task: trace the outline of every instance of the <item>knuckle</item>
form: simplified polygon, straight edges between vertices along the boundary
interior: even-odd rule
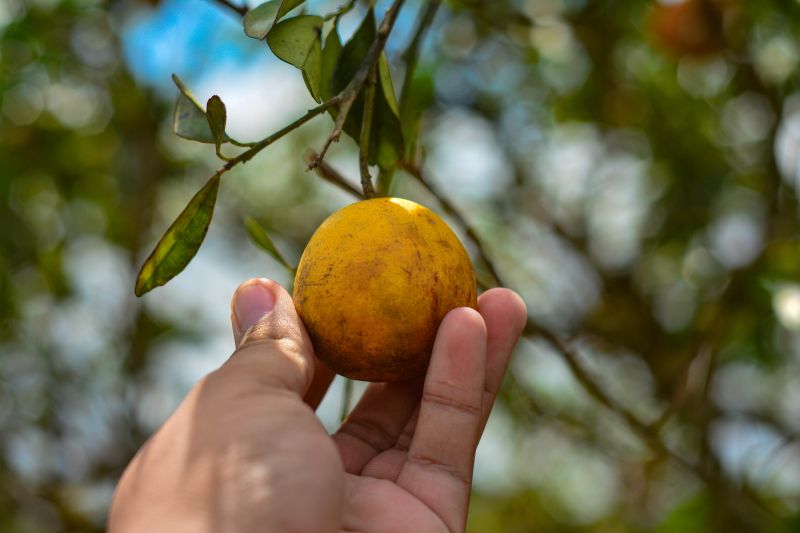
[[[445,474],[468,487],[472,485],[472,478],[471,471],[454,465],[448,464],[434,458],[425,455],[409,452],[407,456],[407,463],[423,469]]]
[[[461,398],[458,396],[470,396],[464,393],[458,394],[448,394],[427,390],[423,391],[422,402],[432,404],[439,407],[466,414],[470,416],[480,416],[482,412],[482,403],[480,400],[476,401],[471,401],[468,399]]]
[[[249,342],[265,340],[297,339],[298,335],[293,327],[285,322],[277,320],[264,320],[262,319],[245,331],[239,345]]]
[[[378,452],[384,451],[390,448],[395,444],[395,440],[391,434],[385,429],[379,425],[362,419],[354,419],[347,422],[340,428],[338,432],[360,440]]]
[[[252,337],[244,340],[232,355],[219,370],[228,375],[234,374],[254,380],[264,385],[294,388],[307,386],[313,378],[313,370],[312,355],[304,346],[293,339],[279,338],[257,338]]]

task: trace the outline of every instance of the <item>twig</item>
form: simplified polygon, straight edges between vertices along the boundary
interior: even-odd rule
[[[233,3],[229,0],[214,0],[219,4],[235,12],[238,16],[243,17],[249,10],[246,5],[237,5]]]
[[[438,200],[445,212],[454,218],[464,229],[467,235],[476,247],[480,258],[496,281],[499,286],[505,286],[494,264],[486,252],[484,245],[473,228],[466,219],[449,199],[438,191],[425,177],[420,167],[412,163],[405,162],[401,164],[405,170],[418,181]]]
[[[377,31],[376,36],[358,70],[346,87],[339,93],[340,101],[338,105],[338,111],[332,131],[317,157],[308,168],[313,170],[325,156],[332,142],[339,140],[347,117],[357,97],[367,80],[368,75],[377,62],[389,36],[404,0],[396,0],[387,11]]]
[[[362,199],[362,192],[341,175],[337,170],[324,161],[319,161],[319,164],[316,166],[315,171],[320,177],[359,199]],[[307,155],[307,163],[309,164],[317,158],[317,154],[312,151]]]
[[[704,383],[706,383],[710,375],[711,363],[713,357],[714,357],[712,348],[707,344],[702,346],[697,352],[697,354],[688,360],[681,372],[682,377],[672,393],[670,401],[668,406],[656,420],[649,425],[649,429],[655,434],[659,433],[673,417],[677,413],[682,409],[697,387],[692,381],[693,368],[697,365],[703,365],[701,369]]]
[[[293,122],[269,136],[255,143],[252,147],[233,158],[224,165],[221,170],[220,175],[229,170],[240,163],[245,163],[251,159],[262,150],[292,131],[296,129],[310,120],[326,111],[330,107],[337,104],[341,99],[338,95],[307,111],[307,113]]]
[[[579,363],[577,354],[562,340],[556,335],[548,330],[535,327],[530,317],[524,332],[525,337],[539,336],[549,343],[562,357],[581,386],[599,403],[623,419],[627,424],[640,438],[644,444],[656,453],[667,456],[688,470],[692,472],[710,486],[719,486],[721,479],[701,465],[693,463],[668,447],[650,427],[627,409],[620,405],[614,400],[597,384],[593,378]],[[738,492],[737,494],[746,500],[763,515],[771,516],[772,512],[754,495]],[[744,514],[746,509],[734,509]]]
[[[400,115],[404,116],[414,72],[416,68],[420,47],[425,33],[431,24],[440,5],[439,0],[429,0],[425,5],[422,12],[419,17],[419,22],[411,41],[402,56],[406,66],[402,89],[401,89],[399,101]]]
[[[248,149],[235,157],[231,158],[221,167],[215,172],[214,176],[220,177],[229,171],[238,164],[247,162],[264,149],[273,143],[325,111],[327,109],[338,102],[338,96],[337,96],[307,111],[307,113],[288,125],[269,136],[255,143]]]
[[[373,117],[377,68],[373,67],[370,71],[365,87],[364,94],[364,106],[359,143],[359,166],[361,181],[361,185],[364,193],[364,197],[369,199],[375,197],[375,192],[369,170],[369,153],[371,129]]]
[[[527,338],[537,336],[542,338],[556,350],[560,353],[575,377],[585,390],[597,401],[620,416],[630,425],[634,427],[640,427],[644,430],[649,429],[635,415],[615,402],[611,397],[606,394],[588,373],[579,363],[577,354],[560,338],[552,332],[546,329],[537,327],[533,318],[529,317],[524,333]]]

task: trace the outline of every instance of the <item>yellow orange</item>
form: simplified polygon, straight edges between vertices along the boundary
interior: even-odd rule
[[[331,215],[317,230],[308,243],[300,261],[294,283],[294,303],[311,337],[316,355],[335,372],[355,379],[371,381],[401,381],[422,375],[426,370],[437,329],[447,312],[457,307],[476,306],[476,278],[468,254],[452,230],[432,211],[411,201],[395,198],[376,198],[349,205]]]

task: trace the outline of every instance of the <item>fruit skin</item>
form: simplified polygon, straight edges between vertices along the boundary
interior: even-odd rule
[[[308,243],[298,266],[294,286],[294,304],[310,335],[317,356],[334,371],[350,378],[368,381],[402,381],[423,375],[427,367],[438,326],[448,312],[457,307],[477,305],[476,279],[468,254],[452,230],[432,211],[411,201],[395,198],[376,198],[349,205],[330,216],[317,230]]]

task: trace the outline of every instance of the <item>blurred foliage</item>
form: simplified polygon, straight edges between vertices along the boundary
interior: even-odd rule
[[[479,455],[469,528],[475,532],[572,531],[797,531],[800,526],[800,230],[797,189],[800,185],[800,4],[790,0],[683,0],[522,0],[442,2],[422,43],[413,77],[404,81],[405,50],[426,3],[408,0],[398,25],[410,29],[388,42],[388,66],[399,94],[400,120],[388,133],[404,139],[406,158],[423,165],[429,184],[467,219],[504,283],[522,292],[530,308],[532,328],[520,345]],[[120,37],[139,18],[171,7],[158,2],[79,0],[0,0],[0,453],[0,531],[101,531],[110,495],[122,468],[187,386],[178,376],[204,344],[214,346],[196,281],[211,285],[220,265],[235,267],[252,257],[242,218],[266,250],[285,250],[290,265],[319,221],[348,199],[304,170],[303,154],[329,133],[329,118],[295,133],[222,181],[209,251],[183,290],[185,301],[133,295],[135,272],[169,223],[218,167],[211,144],[194,148],[172,136],[173,101],[133,77]],[[319,63],[289,53],[315,94],[328,95],[326,56],[327,40]],[[398,167],[393,192],[449,211],[412,176]],[[208,140],[225,141],[225,108],[216,103],[209,131],[198,108],[184,97],[185,108]],[[327,159],[356,176],[354,145],[344,142]],[[276,21],[276,4],[250,20],[250,34],[263,38]],[[538,333],[534,323],[567,338],[573,359]],[[492,277],[473,243],[465,238],[483,279]],[[368,12],[360,1],[348,16],[353,31]],[[190,355],[172,360],[164,354],[177,345]],[[220,20],[238,15],[219,3]]]

